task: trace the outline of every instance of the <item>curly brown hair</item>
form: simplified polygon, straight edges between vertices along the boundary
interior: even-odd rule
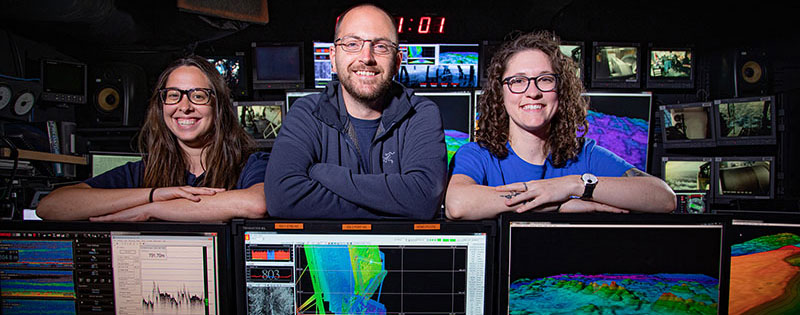
[[[213,108],[213,122],[210,130],[204,136],[206,145],[203,149],[206,153],[203,162],[205,173],[199,186],[234,189],[240,174],[250,154],[255,151],[255,143],[237,121],[237,115],[230,99],[230,92],[221,75],[205,58],[193,55],[176,60],[163,71],[159,77],[149,103],[145,121],[139,136],[139,152],[149,152],[144,157],[145,169],[143,179],[143,187],[162,187],[186,185],[186,172],[188,168],[188,156],[181,150],[176,137],[168,128],[163,117],[163,104],[158,90],[164,88],[171,73],[176,69],[183,66],[196,67],[202,71],[210,83],[215,95],[210,104]]]
[[[557,167],[563,166],[567,161],[576,157],[582,148],[584,135],[588,129],[587,117],[588,101],[581,94],[585,89],[576,74],[577,64],[569,57],[564,55],[559,49],[560,39],[554,34],[547,31],[538,31],[522,35],[501,45],[492,58],[488,68],[488,83],[483,88],[483,94],[478,105],[479,118],[476,139],[481,146],[486,148],[498,158],[503,159],[508,155],[507,143],[509,135],[509,117],[503,102],[503,93],[504,85],[501,81],[509,60],[516,53],[527,50],[540,50],[548,56],[554,73],[558,74],[558,85],[556,90],[558,98],[558,109],[549,124],[545,145],[550,155],[550,162]],[[576,132],[582,132],[579,137]]]

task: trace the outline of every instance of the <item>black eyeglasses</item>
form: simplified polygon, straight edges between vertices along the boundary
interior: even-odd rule
[[[180,102],[184,94],[187,95],[188,99],[192,104],[199,105],[205,105],[209,104],[211,97],[215,95],[215,93],[212,89],[206,88],[196,88],[185,90],[174,88],[164,88],[159,90],[159,94],[162,101],[165,105],[174,105]]]
[[[506,84],[511,92],[517,94],[525,93],[528,90],[531,80],[537,89],[542,92],[549,92],[556,89],[559,76],[558,74],[543,74],[533,77],[529,77],[518,75],[505,78],[501,80],[501,83]]]
[[[339,38],[334,41],[334,45],[342,47],[343,50],[347,52],[356,53],[361,51],[365,42],[371,42],[372,52],[379,55],[389,55],[398,48],[398,45],[390,41],[381,39],[373,40],[362,39],[354,36],[344,36],[346,37]]]

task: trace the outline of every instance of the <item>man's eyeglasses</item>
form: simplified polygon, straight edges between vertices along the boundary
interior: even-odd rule
[[[511,92],[517,94],[525,93],[528,89],[530,85],[530,82],[534,82],[535,87],[542,92],[549,92],[556,89],[559,75],[557,74],[543,74],[533,77],[529,77],[518,75],[505,78],[501,80],[501,83],[506,84]]]
[[[362,39],[354,36],[347,36],[345,37],[339,38],[334,41],[334,45],[339,46],[346,52],[356,53],[361,51],[365,42],[371,42],[372,52],[379,55],[388,55],[394,52],[398,47],[398,45],[390,41],[381,39],[373,40]]]
[[[187,90],[183,90],[175,88],[164,88],[159,90],[159,94],[162,101],[165,105],[173,105],[179,103],[183,97],[184,94],[187,95],[188,99],[192,104],[199,105],[207,105],[210,101],[211,97],[215,95],[214,90],[207,88],[195,88]]]

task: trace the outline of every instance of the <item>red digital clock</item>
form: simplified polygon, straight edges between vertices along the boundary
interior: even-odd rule
[[[399,16],[394,16],[397,25],[399,34],[407,33],[424,34],[443,34],[445,25],[446,18],[442,16],[421,16],[417,17]]]

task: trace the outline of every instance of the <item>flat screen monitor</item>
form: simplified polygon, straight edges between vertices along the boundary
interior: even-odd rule
[[[665,148],[681,148],[704,147],[712,147],[716,145],[716,141],[713,115],[713,105],[710,101],[701,103],[677,104],[659,106],[659,111],[661,115],[662,140]]]
[[[593,42],[593,53],[591,87],[596,88],[640,88],[640,53],[639,44],[631,43],[622,44],[618,43],[607,43]]]
[[[735,199],[772,199],[774,195],[775,170],[774,157],[716,157],[714,160],[715,182],[714,189],[714,199],[716,203],[723,203]]]
[[[206,58],[220,73],[231,92],[231,97],[234,99],[242,99],[248,97],[248,76],[245,74],[248,68],[246,64],[245,53],[243,52],[235,52],[235,54],[210,56]]]
[[[502,215],[500,221],[502,232],[500,248],[498,314],[524,314],[533,309],[538,314],[569,314],[600,313],[604,310],[612,310],[617,314],[652,314],[689,312],[699,314],[726,314],[727,291],[720,288],[727,288],[727,253],[724,243],[725,228],[729,225],[729,218],[715,215],[680,215],[548,214],[534,213],[523,215]]]
[[[493,294],[491,260],[493,256],[494,222],[445,222],[423,223],[399,222],[349,223],[325,221],[288,222],[246,221],[241,225],[234,225],[237,266],[236,284],[238,314],[490,314]]]
[[[228,314],[230,305],[228,301],[228,272],[227,255],[229,228],[223,224],[197,224],[151,223],[145,224],[29,221],[2,221],[0,225],[0,294],[0,313],[8,314]]]
[[[576,75],[579,79],[583,79],[582,72],[584,66],[583,55],[583,51],[584,44],[581,42],[575,42],[563,41],[559,46],[561,53],[575,62],[577,67]]]
[[[97,176],[110,170],[130,162],[136,162],[142,160],[142,154],[125,152],[112,152],[92,151],[89,152],[91,172],[91,177]]]
[[[665,88],[688,89],[694,88],[694,73],[695,65],[693,55],[693,50],[690,48],[671,48],[657,47],[651,45],[649,53],[648,65],[647,88]]]
[[[765,97],[760,97],[714,100],[715,125],[718,145],[770,145],[776,143],[776,118],[775,99],[772,95]]]
[[[333,66],[330,59],[330,50],[334,43],[328,42],[313,42],[314,70],[314,88],[324,88],[334,79],[335,73],[333,70]]]
[[[677,198],[677,207],[674,213],[707,213],[709,209],[708,205],[712,199],[713,169],[713,158],[709,157],[662,157],[662,166],[661,173],[664,180],[676,194]]]
[[[306,96],[316,94],[321,92],[321,90],[303,90],[301,91],[287,91],[286,94],[286,108],[288,113],[288,109],[289,110],[296,100]]]
[[[589,127],[586,137],[593,139],[601,146],[611,151],[640,170],[648,172],[650,129],[650,119],[652,94],[648,92],[636,93],[600,93],[590,92],[582,95],[589,97],[590,107],[587,116]]]
[[[733,215],[730,237],[730,287],[729,314],[784,314],[795,313],[800,302],[800,297],[794,287],[798,276],[797,258],[800,253],[800,217],[796,214],[776,214],[759,211],[744,213],[736,211]]]
[[[294,43],[252,43],[253,79],[253,90],[276,89],[293,89],[304,88],[305,84],[304,79],[304,67],[303,62],[304,46],[302,42]]]
[[[86,104],[87,100],[87,64],[56,60],[42,60],[41,65],[42,100],[63,103]]]
[[[475,108],[475,119],[473,135],[473,142],[475,139],[475,135],[478,129],[479,129],[478,125],[478,121],[480,117],[479,106],[480,102],[483,92],[482,90],[475,90],[474,93],[474,99],[473,103]]]
[[[448,165],[453,156],[460,147],[473,139],[474,129],[474,125],[475,109],[471,102],[473,95],[468,91],[451,91],[447,92],[416,92],[415,95],[422,96],[430,99],[438,105],[442,119],[448,156]]]
[[[402,54],[401,67],[396,77],[397,81],[410,88],[474,88],[479,87],[479,56],[480,48],[478,44],[401,44],[399,49]]]
[[[245,130],[249,134],[255,139],[260,148],[271,145],[276,138],[280,130],[285,112],[285,105],[284,101],[254,101],[250,102],[233,102],[236,109],[239,123]]]

